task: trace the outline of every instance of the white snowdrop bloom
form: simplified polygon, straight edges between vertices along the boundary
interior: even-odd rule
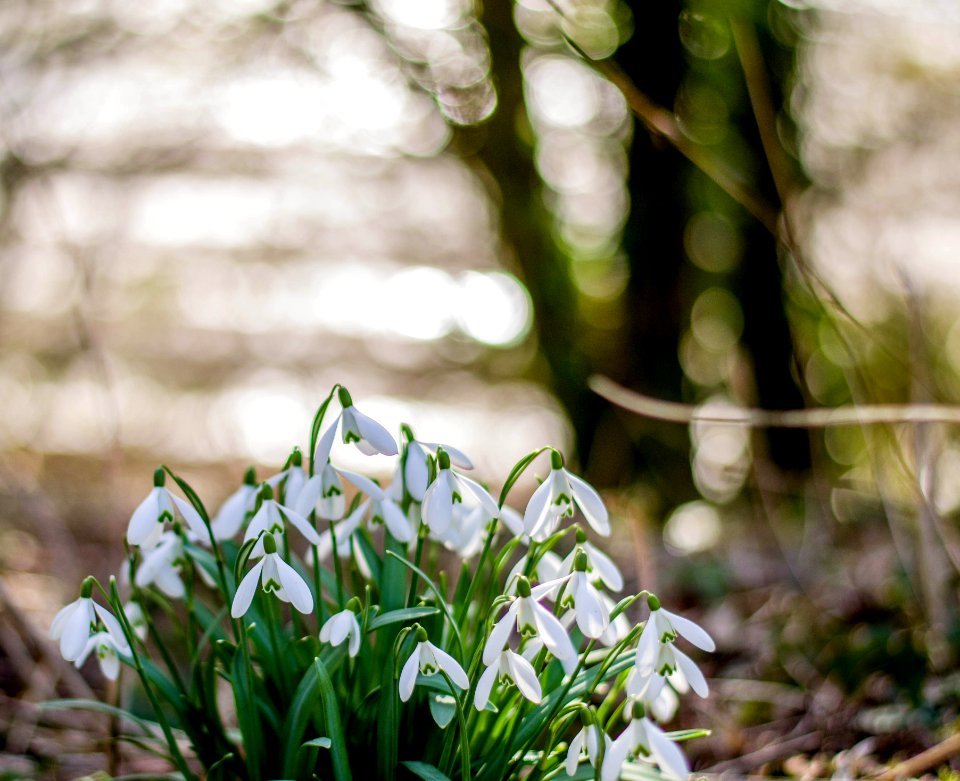
[[[142,561],[135,575],[134,582],[140,588],[145,588],[150,585],[154,585],[164,594],[175,599],[183,598],[185,594],[185,587],[180,575],[184,559],[182,536],[175,531],[165,531],[156,546],[144,552]]]
[[[610,591],[619,592],[625,587],[623,577],[618,567],[609,556],[586,539],[586,534],[578,528],[576,537],[578,546],[587,554],[587,570],[591,575],[591,579],[595,581],[600,580]],[[574,560],[577,549],[575,547],[563,560],[558,570],[558,576],[566,575],[573,571]]]
[[[238,587],[232,605],[231,612],[232,618],[239,618],[246,614],[251,604],[259,581],[265,593],[274,593],[282,601],[290,603],[300,612],[306,614],[313,610],[313,597],[308,585],[295,569],[281,559],[277,551],[276,543],[272,535],[267,534],[262,537],[264,544],[264,555],[242,579]]]
[[[702,698],[707,697],[709,692],[707,681],[695,662],[671,643],[659,643],[658,651],[652,669],[646,665],[635,664],[634,668],[640,679],[660,677],[679,681],[679,688],[683,690],[688,686]],[[657,696],[655,692],[651,696]]]
[[[341,413],[318,440],[314,457],[314,464],[327,464],[338,424],[340,425],[342,441],[346,444],[353,443],[364,455],[373,455],[378,453],[389,456],[398,455],[398,450],[396,442],[387,430],[380,424],[362,413],[354,406],[349,392],[341,386],[338,390],[338,396],[342,409]]]
[[[658,599],[651,595],[648,599],[650,614],[638,640],[635,664],[641,675],[646,676],[656,671],[661,652],[660,645],[672,642],[679,636],[683,637],[701,650],[711,652],[715,650],[715,643],[706,631],[692,621],[662,608]]]
[[[624,612],[622,612],[612,619],[599,639],[601,644],[608,647],[612,647],[625,638],[630,632],[632,628],[632,624]],[[609,614],[611,614],[616,606],[613,600],[605,593],[599,592],[600,598]]]
[[[514,625],[523,637],[537,637],[554,657],[561,660],[572,660],[577,658],[577,653],[565,628],[553,613],[542,606],[538,601],[557,585],[553,581],[531,588],[527,579],[521,575],[517,582],[517,596],[513,600],[506,612],[495,624],[484,646],[483,655],[483,664],[490,666],[507,644]]]
[[[483,508],[487,520],[499,517],[499,508],[496,502],[480,484],[452,469],[449,455],[442,448],[438,453],[438,475],[425,492],[422,507],[422,518],[430,530],[440,535],[446,532],[454,517],[454,503],[466,503],[471,506]]]
[[[586,553],[578,548],[573,572],[566,583],[560,601],[561,607],[570,607],[574,610],[577,624],[584,636],[595,639],[601,637],[609,624],[609,612],[598,591],[590,582],[586,570],[587,562]]]
[[[331,521],[335,521],[342,518],[346,508],[346,502],[343,483],[337,469],[328,461],[307,483],[299,494],[297,503],[294,510],[306,518],[311,512],[316,512],[316,517]]]
[[[91,652],[95,650],[101,671],[105,677],[112,681],[118,679],[120,668],[119,653],[129,654],[130,650],[127,645],[123,649],[119,648],[112,635],[106,631],[100,631],[90,636],[82,652],[73,662],[78,669],[85,663]]]
[[[488,703],[494,682],[515,684],[525,698],[534,703],[540,703],[542,699],[542,689],[534,669],[528,660],[522,656],[509,649],[504,649],[487,668],[479,679],[475,693],[474,705],[479,710],[483,710]]]
[[[319,633],[320,642],[327,642],[334,646],[338,646],[346,640],[348,644],[348,653],[349,657],[355,657],[359,651],[361,642],[361,630],[357,615],[360,608],[359,600],[355,596],[348,601],[346,608],[330,617],[324,624]]]
[[[81,595],[78,599],[61,609],[54,618],[50,630],[50,639],[59,641],[61,654],[66,661],[74,661],[83,653],[91,633],[96,631],[97,619],[101,621],[112,637],[117,647],[125,653],[129,653],[129,647],[119,622],[108,610],[95,602],[91,597],[93,585],[92,578],[87,578],[81,587]]]
[[[449,455],[452,464],[462,469],[473,470],[473,462],[461,451],[447,444],[421,442],[414,439],[409,428],[405,427],[405,432],[408,436],[409,441],[407,446],[402,475],[407,491],[414,500],[422,502],[429,483],[430,471],[428,461],[429,455],[434,454],[441,448]]]
[[[626,682],[626,690],[629,695],[641,700],[659,722],[664,723],[669,722],[674,716],[679,706],[679,698],[677,692],[683,693],[689,689],[687,682],[678,670],[666,678],[658,674],[654,674],[645,678],[639,675],[637,668],[632,667]]]
[[[441,671],[445,672],[452,682],[461,689],[469,689],[469,680],[461,665],[450,655],[430,642],[427,638],[425,630],[418,626],[416,630],[417,643],[413,652],[402,668],[399,680],[399,695],[401,700],[405,702],[410,699],[417,681],[418,672],[427,675],[432,675]]]
[[[190,531],[198,540],[208,537],[207,529],[201,517],[190,503],[171,493],[165,486],[165,473],[163,469],[157,469],[154,474],[154,487],[133,513],[128,524],[127,537],[128,544],[151,548],[158,543],[164,530],[166,521],[173,521],[177,514],[185,520]]]
[[[576,774],[578,766],[584,759],[588,760],[591,766],[595,767],[600,753],[600,738],[601,730],[594,724],[589,724],[584,726],[570,742],[566,757],[565,768],[568,775],[572,776]],[[609,749],[611,742],[609,736],[603,733],[605,749]]]
[[[229,539],[235,536],[242,526],[244,520],[248,514],[253,512],[256,503],[257,487],[255,483],[255,474],[252,467],[245,472],[243,484],[225,500],[211,522],[211,526],[215,539],[222,540]]]
[[[462,504],[455,504],[453,510],[453,516],[451,524],[442,535],[435,532],[430,533],[431,538],[437,540],[450,550],[456,551],[460,558],[467,560],[479,552],[483,546],[487,529],[486,523],[489,519],[485,510],[481,507],[466,507]]]
[[[524,528],[533,540],[542,540],[554,530],[560,518],[574,515],[574,505],[579,508],[590,525],[601,535],[610,536],[608,513],[599,495],[593,487],[564,468],[561,454],[554,450],[551,454],[551,472],[531,496],[524,514]]]
[[[123,609],[131,628],[136,636],[141,640],[145,639],[148,633],[147,620],[139,602],[135,601],[129,601],[123,607]]]
[[[629,712],[634,712],[634,717],[630,719],[625,729],[612,743],[605,753],[601,770],[601,781],[614,781],[620,777],[623,764],[626,760],[640,754],[643,760],[657,765],[665,776],[673,781],[686,781],[690,771],[686,758],[676,744],[665,735],[662,730],[645,716],[640,714],[643,710],[642,704],[635,701],[625,708],[625,715],[629,718]]]
[[[417,529],[411,520],[393,500],[385,495],[378,499],[370,499],[370,523],[383,523],[394,538],[403,543],[409,543],[416,539]]]
[[[311,544],[317,545],[320,541],[320,537],[309,521],[297,512],[273,499],[273,490],[268,484],[263,484],[259,492],[262,498],[261,505],[251,520],[244,535],[243,542],[259,538],[251,552],[252,556],[263,556],[265,532],[273,536],[278,543],[285,529],[286,520],[292,523]]]
[[[535,569],[537,580],[542,583],[555,580],[555,587],[543,595],[554,602],[565,582],[561,574],[561,568],[562,560],[559,555],[551,551],[545,551],[538,560]],[[527,568],[528,556],[524,555],[516,563],[507,577],[505,594],[511,595],[515,594],[518,580]]]

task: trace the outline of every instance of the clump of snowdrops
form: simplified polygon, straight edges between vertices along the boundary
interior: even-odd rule
[[[78,599],[58,612],[50,630],[65,659],[81,665],[94,653],[106,678],[116,679],[125,665],[139,681],[139,715],[115,705],[70,701],[59,704],[104,710],[122,718],[124,738],[167,758],[183,779],[384,779],[419,777],[426,780],[685,778],[690,768],[677,743],[706,731],[664,732],[684,691],[707,696],[707,683],[694,662],[675,644],[679,637],[708,652],[715,646],[702,627],[665,609],[650,592],[621,596],[625,581],[615,563],[591,538],[610,535],[608,512],[596,490],[566,469],[560,452],[546,446],[523,457],[507,476],[497,499],[470,475],[471,459],[453,446],[420,441],[409,426],[401,426],[399,446],[389,431],[355,407],[347,389],[336,385],[315,414],[307,460],[295,449],[282,470],[260,482],[250,468],[241,485],[212,516],[189,484],[165,467],[155,471],[153,488],[129,519],[127,562],[106,587],[88,577]],[[392,479],[387,486],[330,461],[337,434],[363,453],[398,457]],[[507,503],[515,485],[534,466],[550,467],[521,514]]]

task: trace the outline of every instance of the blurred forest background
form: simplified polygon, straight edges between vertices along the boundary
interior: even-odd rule
[[[105,725],[38,711],[34,702],[104,686],[91,665],[79,677],[55,658],[45,640],[50,619],[88,572],[104,577],[117,570],[126,522],[159,462],[170,464],[216,506],[252,462],[271,474],[306,436],[313,410],[335,381],[347,385],[364,410],[393,428],[408,420],[424,438],[450,441],[473,455],[484,478],[501,481],[516,458],[548,441],[565,449],[578,470],[602,489],[615,515],[615,549],[635,580],[696,617],[718,638],[718,653],[704,660],[713,696],[687,705],[681,722],[712,727],[714,736],[689,745],[699,770],[852,779],[921,756],[907,771],[957,778],[960,531],[960,413],[949,407],[960,399],[960,7],[948,0],[696,0],[634,3],[617,0],[162,0],[5,0],[0,10],[0,767],[12,777],[72,777],[104,767],[95,744]],[[733,406],[773,411],[845,406],[838,418],[758,415],[759,427],[725,420]],[[912,405],[865,424],[848,405]]]

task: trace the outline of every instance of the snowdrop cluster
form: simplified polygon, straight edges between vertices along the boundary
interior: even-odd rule
[[[256,468],[247,469],[240,486],[211,515],[190,485],[164,467],[155,471],[152,490],[133,512],[127,528],[128,562],[107,589],[88,577],[77,600],[59,612],[49,632],[65,659],[80,666],[95,651],[105,676],[114,680],[127,665],[150,700],[171,761],[185,778],[196,778],[164,715],[174,710],[202,767],[253,780],[277,777],[392,778],[398,761],[416,761],[454,779],[486,781],[563,773],[573,776],[587,763],[606,781],[619,778],[626,763],[640,762],[673,781],[684,779],[690,770],[676,741],[696,732],[666,733],[659,725],[674,718],[680,693],[708,694],[706,678],[677,640],[711,652],[714,642],[699,625],[666,609],[647,591],[624,596],[625,578],[598,539],[611,535],[610,517],[598,491],[565,467],[560,451],[546,447],[522,457],[505,480],[498,498],[472,472],[472,460],[455,446],[417,439],[410,425],[400,426],[398,438],[358,409],[347,389],[337,385],[316,412],[307,450],[294,449],[283,468],[258,481]],[[390,478],[383,481],[338,466],[338,452],[348,447],[397,459]],[[152,618],[158,612],[180,615],[178,646],[189,650],[192,675],[185,679]],[[533,474],[544,453],[550,470],[531,489],[522,513],[507,503],[522,479]],[[234,691],[231,711],[201,688],[218,677]],[[326,733],[310,741],[311,724]],[[93,599],[97,586],[109,609]]]

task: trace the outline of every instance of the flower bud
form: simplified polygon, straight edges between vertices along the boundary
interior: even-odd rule
[[[648,607],[651,611],[655,611],[661,609],[661,603],[659,599],[653,594],[649,594],[647,598]]]
[[[341,405],[344,409],[353,406],[352,398],[348,390],[341,385],[338,389],[338,399]]]
[[[162,467],[156,469],[154,473],[153,481],[154,487],[164,487],[165,483],[165,472]]]
[[[349,610],[358,615],[362,610],[360,600],[355,596],[350,598],[346,604],[345,609]]]
[[[587,536],[584,530],[583,530],[579,525],[575,526],[576,532],[576,544],[580,545],[584,544],[587,540]]]
[[[428,642],[428,635],[425,629],[418,624],[414,625],[416,640],[419,643]]]
[[[558,470],[563,468],[564,463],[562,454],[556,450],[551,450],[551,468],[554,470]]]
[[[80,596],[83,598],[91,598],[94,584],[96,582],[94,576],[87,576],[83,581],[81,585]]]
[[[578,547],[574,559],[574,570],[578,572],[587,572],[588,559],[587,555],[583,548]]]

